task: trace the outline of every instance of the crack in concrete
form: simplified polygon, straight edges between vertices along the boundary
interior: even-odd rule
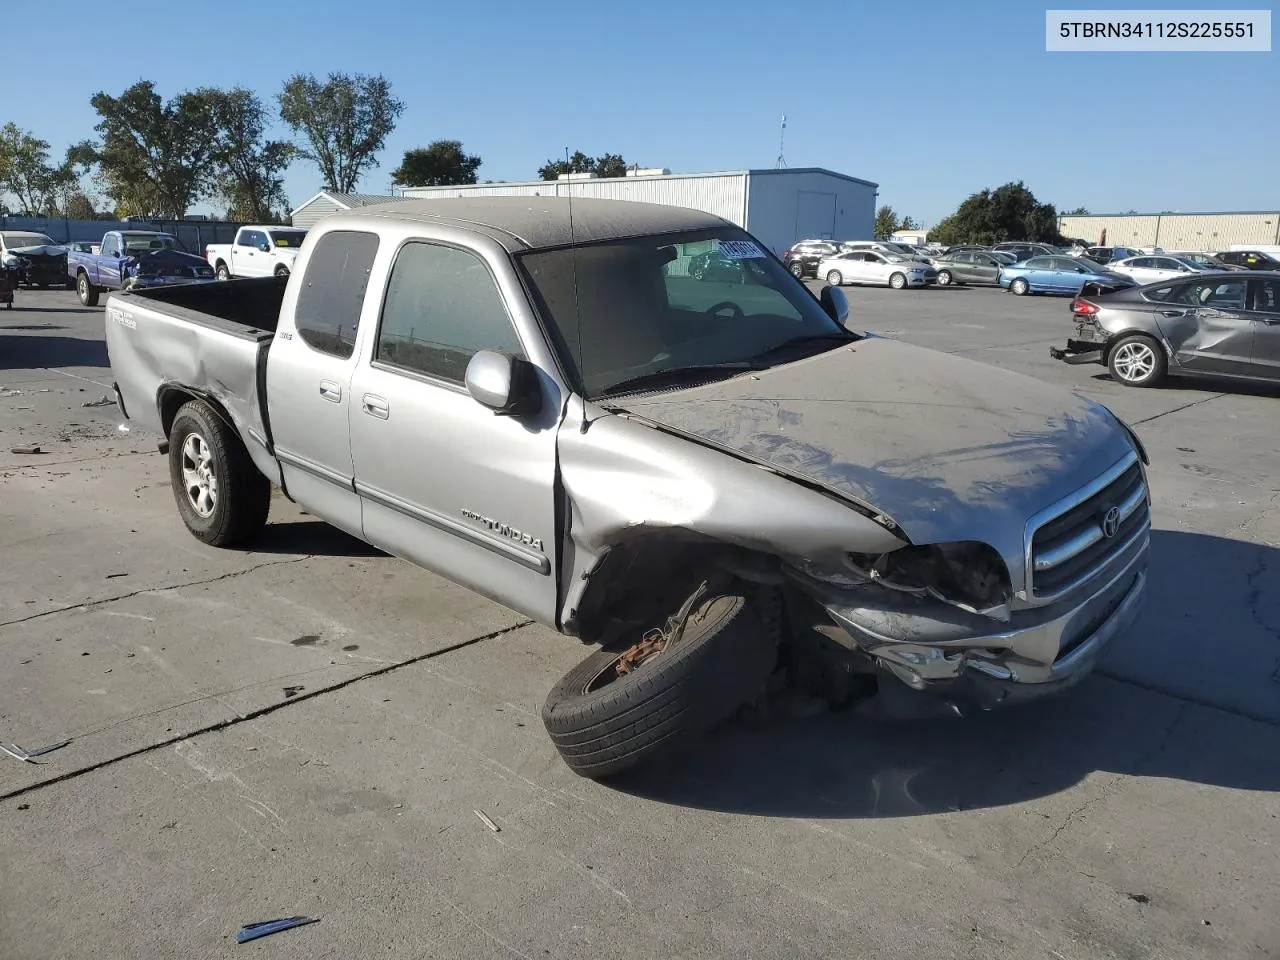
[[[1178,701],[1188,705],[1214,710],[1232,716],[1273,727],[1280,727],[1280,720],[1237,707],[1227,707],[1207,699],[1189,694],[1173,691],[1157,685],[1125,676],[1100,668],[1095,668],[1091,675],[1100,677]]]
[[[1151,422],[1172,414],[1185,410],[1191,407],[1212,401],[1229,395],[1225,393],[1221,393],[1195,400],[1155,415],[1131,422],[1134,426]]]
[[[314,691],[302,692],[292,697],[197,728],[58,775],[1,793],[0,802],[12,799],[42,788],[77,778],[123,761],[147,754],[209,733],[221,731],[312,699],[335,692],[356,683],[379,677],[415,664],[434,659],[467,647],[503,636],[534,624],[533,620],[526,619],[516,624],[458,642],[443,648],[396,662]]]
[[[1117,773],[1093,796],[1087,799],[1070,811],[1048,838],[1031,846],[1019,859],[1015,865],[1016,870],[1035,854],[1049,847],[1070,827],[1096,805],[1112,796],[1126,780],[1141,774],[1152,761],[1167,749],[1190,704],[1182,701],[1157,744],[1134,764],[1132,773]]]
[[[161,593],[236,578],[270,566],[292,564],[315,558],[314,554],[289,559],[265,561],[240,570],[232,571],[215,576],[171,585],[145,588],[106,598],[86,601],[53,609],[6,621],[0,621],[0,628],[30,622],[41,618],[71,611],[91,609],[98,606],[110,604],[142,595]]]

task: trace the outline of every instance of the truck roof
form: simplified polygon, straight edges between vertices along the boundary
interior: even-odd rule
[[[343,214],[344,219],[370,217],[436,223],[468,224],[499,232],[505,245],[513,251],[675,232],[721,228],[732,225],[720,217],[697,210],[659,204],[596,198],[572,198],[572,231],[569,197],[497,197],[429,199],[409,199],[364,207]]]

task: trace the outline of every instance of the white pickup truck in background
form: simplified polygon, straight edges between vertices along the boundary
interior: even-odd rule
[[[218,279],[224,280],[236,277],[257,277],[286,275],[291,272],[306,233],[303,229],[282,226],[248,225],[240,228],[232,244],[212,244],[205,247],[205,257],[215,269]]]

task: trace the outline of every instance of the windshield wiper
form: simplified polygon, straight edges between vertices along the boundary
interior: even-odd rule
[[[654,388],[701,377],[711,374],[726,372],[731,374],[735,372],[765,369],[762,365],[753,361],[742,360],[718,363],[689,365],[665,369],[636,376],[611,385],[598,396],[607,396],[635,391],[646,388]]]
[[[754,357],[753,361],[757,361],[783,353],[799,345],[810,343],[834,341],[841,343],[850,343],[860,339],[855,335],[849,332],[834,332],[836,333],[814,334],[800,336],[787,340]]]

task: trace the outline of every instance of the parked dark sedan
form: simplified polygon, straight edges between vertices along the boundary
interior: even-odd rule
[[[976,284],[999,285],[1001,269],[1016,262],[1014,257],[1001,251],[975,250],[961,250],[956,252],[950,251],[945,255],[934,260],[934,265],[938,273],[937,283],[941,286],[956,284]]]
[[[1216,254],[1219,259],[1233,266],[1238,266],[1253,270],[1280,271],[1280,261],[1270,254],[1259,251],[1227,251]]]
[[[835,256],[840,252],[840,246],[833,241],[819,240],[804,240],[794,244],[784,253],[781,259],[788,270],[797,278],[816,277],[818,264],[824,259]]]
[[[1280,382],[1280,272],[1220,272],[1196,274],[1185,279],[1160,282],[1102,295],[1077,297],[1071,306],[1076,323],[1076,337],[1068,340],[1065,349],[1051,348],[1051,356],[1071,364],[1104,363],[1116,380],[1128,386],[1154,386],[1167,376],[1206,376]]]

